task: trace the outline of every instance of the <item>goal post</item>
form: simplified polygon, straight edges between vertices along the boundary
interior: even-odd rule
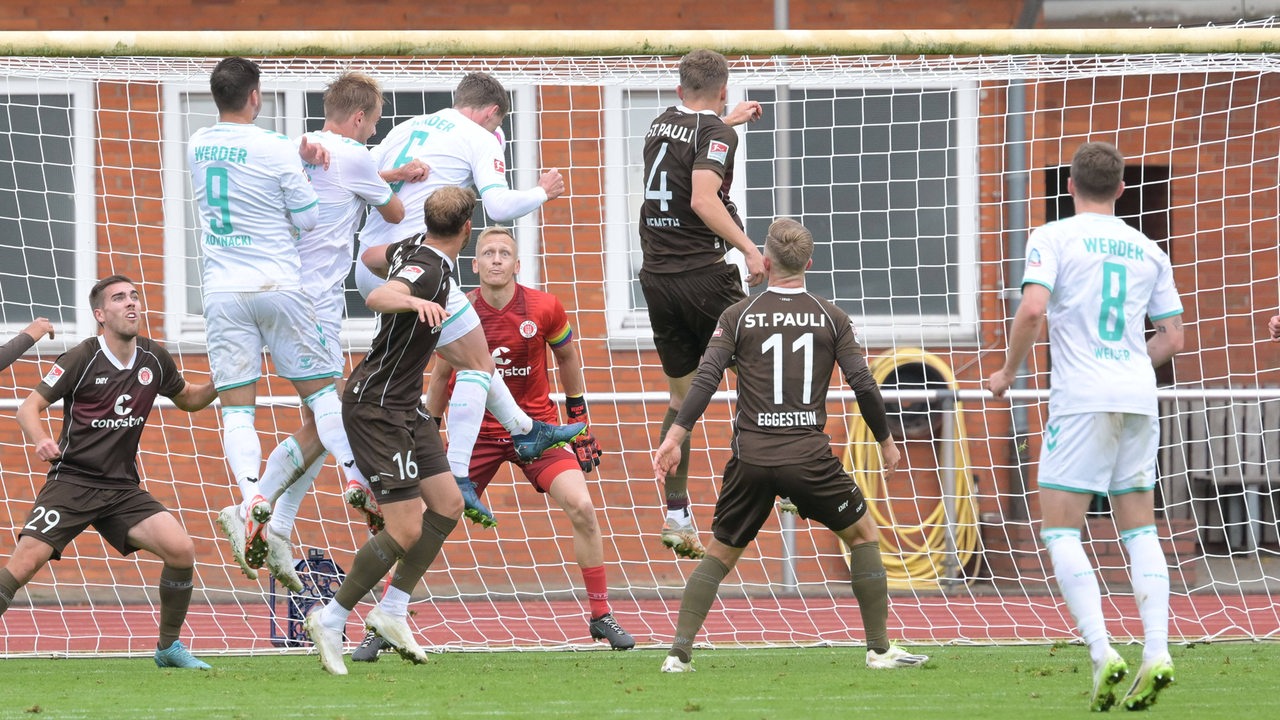
[[[1064,641],[1075,635],[1038,542],[1036,465],[1051,359],[1039,343],[1009,400],[993,400],[981,383],[1001,363],[1028,232],[1071,211],[1065,189],[1070,155],[1083,140],[1113,141],[1129,161],[1118,213],[1168,250],[1183,299],[1188,345],[1161,380],[1159,532],[1171,565],[1173,638],[1280,638],[1280,612],[1261,591],[1275,586],[1280,449],[1280,347],[1267,342],[1266,322],[1280,304],[1280,27],[1268,22],[1233,27],[1119,31],[364,32],[0,33],[0,330],[10,337],[36,316],[50,317],[59,330],[0,375],[0,528],[0,557],[8,557],[48,469],[24,442],[13,413],[61,351],[97,330],[86,308],[88,286],[114,271],[137,279],[147,311],[146,334],[164,342],[192,378],[208,372],[194,213],[183,153],[188,137],[216,119],[207,77],[218,58],[241,53],[262,64],[264,107],[258,123],[293,137],[321,127],[323,86],[343,70],[364,70],[382,82],[387,102],[375,142],[396,122],[447,106],[460,75],[477,69],[496,74],[511,93],[506,164],[513,187],[531,187],[540,169],[556,167],[566,176],[567,194],[514,224],[523,261],[520,280],[558,295],[568,311],[583,357],[593,429],[606,454],[588,481],[604,538],[613,612],[643,647],[669,643],[690,561],[679,561],[657,541],[663,506],[650,464],[667,397],[639,285],[638,205],[645,188],[639,144],[650,121],[676,98],[678,55],[697,46],[721,50],[730,58],[730,101],[757,100],[766,108],[761,120],[742,127],[732,197],[757,243],[775,215],[795,216],[814,232],[817,247],[808,287],[840,304],[860,326],[906,452],[897,477],[881,479],[851,392],[833,377],[827,432],[871,499],[895,582],[889,615],[892,635],[913,643]],[[519,476],[503,470],[485,494],[498,528],[458,527],[410,605],[424,645],[447,649],[576,648],[589,645],[586,599],[568,518]],[[212,519],[236,494],[223,457],[217,411],[187,413],[162,405],[151,416],[139,460],[146,488],[172,509],[197,543],[196,597],[184,636],[198,652],[272,652],[272,630],[288,626],[288,606],[231,564]],[[802,519],[778,514],[727,579],[702,639],[719,646],[858,644],[863,637],[843,552],[832,533]],[[0,619],[0,655],[142,653],[154,647],[158,561],[144,553],[122,560],[90,530],[32,581]],[[301,561],[314,549],[343,569],[366,538],[363,523],[342,504],[340,473],[330,464],[302,508],[294,540]],[[732,434],[731,379],[693,432],[689,493],[704,540]],[[1100,572],[1113,635],[1129,639],[1142,633],[1114,524],[1100,506],[1088,522],[1086,545]],[[299,402],[288,383],[268,374],[259,390],[258,427],[265,453],[300,426]],[[351,366],[368,350],[374,320],[353,294],[343,332]],[[469,289],[476,281],[464,256],[459,279]]]

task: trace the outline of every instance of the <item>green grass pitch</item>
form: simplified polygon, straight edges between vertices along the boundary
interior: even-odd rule
[[[430,663],[416,667],[386,653],[376,665],[348,663],[351,674],[342,678],[325,675],[314,656],[203,656],[216,667],[212,672],[158,670],[150,659],[0,659],[0,718],[123,718],[216,719],[533,718],[859,718],[926,719],[1086,717],[1091,682],[1087,652],[1080,646],[918,647],[933,658],[924,669],[866,671],[861,648],[699,650],[695,654],[696,674],[666,675],[657,672],[665,652],[461,652],[433,655]],[[1280,718],[1280,642],[1174,645],[1176,680],[1148,715],[1163,718]],[[1131,646],[1118,648],[1136,670],[1141,649]]]

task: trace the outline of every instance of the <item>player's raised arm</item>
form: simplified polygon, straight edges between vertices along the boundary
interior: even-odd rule
[[[54,336],[54,328],[48,319],[41,317],[36,319],[26,328],[3,346],[0,346],[0,370],[6,369],[45,335],[51,338]]]
[[[187,382],[181,391],[171,398],[176,407],[187,412],[196,412],[209,406],[217,397],[217,391],[212,382],[208,382],[199,384]]]
[[[449,397],[449,382],[454,370],[453,366],[441,356],[437,355],[432,366],[425,397],[425,407],[429,415],[437,419],[443,418]]]
[[[694,168],[692,175],[692,194],[690,200],[691,208],[712,232],[743,253],[747,266],[747,281],[750,286],[759,285],[765,278],[762,255],[756,245],[737,224],[729,212],[719,194],[724,179],[712,169]]]

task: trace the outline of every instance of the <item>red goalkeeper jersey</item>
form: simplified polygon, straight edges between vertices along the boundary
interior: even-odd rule
[[[485,301],[478,290],[469,291],[468,296],[478,315],[497,369],[519,406],[533,419],[559,424],[559,411],[549,398],[548,347],[556,348],[572,340],[572,330],[562,304],[554,295],[517,284],[514,296],[502,309],[496,309]],[[507,432],[491,413],[486,412],[480,432],[480,437],[507,437]],[[457,376],[450,378],[449,389],[451,394]]]

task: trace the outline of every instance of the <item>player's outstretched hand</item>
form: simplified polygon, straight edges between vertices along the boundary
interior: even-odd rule
[[[50,339],[54,338],[55,332],[53,325],[47,318],[42,317],[38,317],[29,324],[23,331],[35,341],[40,341],[46,334]]]
[[[329,168],[330,158],[329,151],[323,145],[316,143],[310,143],[305,135],[301,139],[299,146],[299,154],[303,161],[314,166],[320,166],[327,170]]]
[[[881,443],[882,466],[885,474],[885,480],[887,480],[896,472],[901,460],[901,453],[891,435]]]
[[[449,314],[442,306],[432,301],[410,296],[412,299],[412,304],[419,317],[420,322],[425,323],[433,327],[440,327],[449,316]]]
[[[597,441],[592,432],[588,429],[574,439],[570,444],[582,471],[587,474],[599,465],[602,452]]]
[[[565,184],[564,179],[560,172],[556,168],[552,168],[540,176],[538,184],[545,192],[549,200],[556,199],[565,193]]]
[[[588,473],[599,466],[602,452],[596,439],[589,428],[571,441],[570,445],[583,472]],[[589,425],[587,414],[587,405],[585,399],[582,395],[567,395],[565,402],[567,415],[570,422],[581,422]]]
[[[1269,321],[1268,326],[1270,337],[1272,342],[1280,342],[1280,315],[1275,315]]]
[[[430,170],[428,165],[420,159],[415,158],[409,162],[384,174],[383,178],[389,182],[395,182],[399,181],[413,183],[423,181],[428,177]]]
[[[668,436],[654,453],[653,466],[656,480],[660,483],[664,483],[668,474],[679,464],[681,457],[681,451],[680,442],[675,442]]]
[[[722,119],[727,125],[734,126],[747,122],[751,122],[761,118],[763,111],[763,106],[757,101],[743,101],[737,105],[734,109]]]

